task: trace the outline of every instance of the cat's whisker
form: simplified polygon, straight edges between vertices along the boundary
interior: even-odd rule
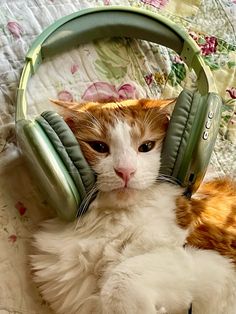
[[[144,118],[143,123],[145,126],[146,124],[149,119],[151,115],[151,112],[149,111],[147,111]]]
[[[104,169],[103,171],[101,170],[96,171],[97,174],[101,176],[104,176],[111,175],[111,172],[113,175],[113,170],[108,170]]]
[[[146,114],[143,124],[144,123],[145,126],[152,127],[153,123],[157,123],[156,122],[160,116],[161,118],[162,116],[161,114],[157,114],[154,118],[153,115],[150,111]],[[151,120],[149,119],[152,118]]]
[[[83,200],[80,206],[79,210],[79,214],[76,225],[75,224],[75,229],[76,231],[81,220],[81,218],[87,209],[89,204],[90,204],[92,200],[95,196],[98,191],[97,185],[95,184],[91,189]]]
[[[172,183],[178,185],[180,184],[180,181],[178,179],[168,175],[160,174],[159,175],[156,180],[158,182],[167,182]]]
[[[101,123],[95,116],[95,114],[94,116],[91,112],[87,111],[84,111],[86,115],[87,114],[90,118],[91,117],[93,121],[93,123],[94,121],[98,128],[99,127],[101,130],[103,127]]]

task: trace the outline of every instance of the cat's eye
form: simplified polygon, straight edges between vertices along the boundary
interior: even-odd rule
[[[92,141],[88,142],[88,143],[92,149],[100,153],[106,154],[104,153],[109,153],[109,147],[106,143],[99,141]]]
[[[155,144],[155,141],[147,141],[145,142],[141,145],[140,145],[138,149],[140,151],[138,152],[142,152],[145,153],[150,151],[154,148]]]

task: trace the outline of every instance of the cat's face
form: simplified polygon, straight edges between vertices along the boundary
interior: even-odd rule
[[[97,184],[98,190],[105,192],[114,191],[126,193],[131,190],[142,190],[151,186],[156,180],[160,166],[160,157],[162,144],[168,125],[168,115],[164,105],[171,103],[170,101],[130,100],[119,103],[111,103],[107,104],[91,103],[79,106],[74,104],[70,104],[70,110],[65,112],[64,116],[66,121],[72,130],[80,144],[82,152],[90,165],[97,175]]]

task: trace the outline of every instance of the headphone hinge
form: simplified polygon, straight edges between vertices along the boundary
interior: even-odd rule
[[[193,49],[193,44],[192,40],[190,43],[188,40],[185,40],[183,46],[183,48],[180,55],[183,60],[187,65],[190,68],[194,68],[195,71],[195,67],[196,63],[195,60],[199,58],[200,54],[200,48],[194,43],[195,49]]]
[[[42,62],[41,47],[41,45],[40,45],[32,52],[34,53],[28,54],[27,53],[26,60],[26,61],[30,62],[31,69],[31,73],[34,74],[35,74],[35,73]]]

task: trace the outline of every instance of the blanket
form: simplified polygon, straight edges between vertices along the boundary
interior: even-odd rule
[[[25,55],[30,45],[40,32],[60,17],[88,7],[116,5],[133,6],[160,13],[169,18],[189,33],[199,46],[204,60],[210,67],[214,76],[218,90],[224,101],[221,125],[210,165],[210,172],[216,175],[236,175],[236,37],[235,33],[236,21],[236,0],[72,0],[0,0],[0,175],[0,314],[29,314],[52,313],[41,298],[32,280],[28,260],[30,249],[30,240],[40,221],[54,215],[47,202],[40,193],[17,147],[15,133],[14,117],[17,85],[24,62]],[[90,43],[47,60],[39,69],[30,82],[27,92],[30,116],[34,116],[52,106],[48,99],[53,98],[70,101],[104,100],[109,99],[176,97],[184,87],[196,88],[196,78],[193,72],[189,71],[179,56],[165,47],[144,41],[125,38],[112,39],[108,38]]]

